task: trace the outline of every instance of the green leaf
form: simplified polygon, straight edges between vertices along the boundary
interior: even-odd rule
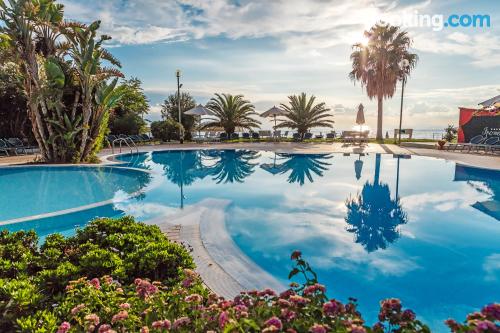
[[[289,274],[288,279],[290,279],[294,276],[298,274],[300,272],[299,269],[295,268],[293,268],[292,272],[291,270]]]
[[[45,63],[45,70],[47,78],[49,85],[53,88],[57,88],[61,89],[64,87],[65,83],[65,76],[63,71],[59,65],[54,60],[50,59],[48,59]]]

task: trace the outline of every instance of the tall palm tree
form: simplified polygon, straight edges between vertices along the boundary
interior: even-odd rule
[[[380,183],[380,154],[376,154],[376,160],[375,175],[373,183],[367,181],[363,187],[362,191],[357,196],[346,201],[347,213],[345,220],[348,225],[347,231],[355,234],[355,241],[363,246],[367,252],[372,252],[378,249],[383,249],[387,248],[388,244],[392,243],[400,237],[399,226],[407,223],[408,219],[407,215],[400,203],[399,198],[392,199],[390,190],[388,185],[384,183]]]
[[[219,128],[223,128],[228,135],[234,133],[237,128],[246,129],[259,128],[260,122],[252,117],[257,114],[253,105],[248,101],[244,99],[243,95],[220,94],[216,94],[208,103],[206,107],[215,113],[216,118],[203,125],[201,129]]]
[[[349,74],[350,79],[355,82],[360,81],[363,88],[366,88],[367,95],[371,99],[376,98],[378,103],[377,132],[377,140],[383,140],[382,128],[383,118],[383,98],[390,98],[394,95],[398,81],[409,75],[410,71],[415,67],[418,59],[418,55],[408,52],[412,42],[406,31],[401,31],[399,27],[381,23],[378,23],[369,30],[364,33],[368,41],[367,44],[358,43],[353,45],[353,51],[350,57],[352,62],[352,70]],[[407,68],[402,70],[399,65],[403,59],[407,59],[409,64]]]
[[[329,113],[330,109],[326,108],[325,103],[323,102],[315,104],[316,97],[313,95],[308,98],[304,92],[299,95],[295,95],[289,96],[289,105],[283,104],[280,105],[286,111],[285,120],[280,121],[276,128],[289,128],[296,129],[303,139],[305,133],[307,133],[309,129],[316,127],[327,127],[331,128],[334,121],[328,118],[333,117]]]

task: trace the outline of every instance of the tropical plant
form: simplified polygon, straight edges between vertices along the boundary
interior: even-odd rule
[[[27,101],[23,86],[23,77],[17,64],[12,62],[9,62],[4,64],[0,64],[0,137],[4,138],[17,137],[25,138],[33,141],[31,130],[31,123],[28,117],[27,108]]]
[[[190,115],[186,115],[185,112],[188,111],[196,106],[196,103],[193,97],[187,92],[182,92],[180,101],[181,113],[181,122],[185,130],[185,139],[190,140],[191,138],[191,133],[194,129],[197,124],[197,121],[196,117]],[[177,121],[179,120],[179,102],[177,93],[170,95],[166,98],[161,106],[161,113],[163,119],[171,119]]]
[[[387,184],[380,183],[379,179],[380,167],[380,154],[376,154],[376,160],[375,177],[373,183],[366,182],[361,191],[356,197],[350,198],[346,201],[347,213],[345,220],[348,225],[347,231],[355,234],[355,241],[363,246],[367,252],[372,252],[379,249],[386,249],[388,244],[392,243],[400,237],[399,226],[407,223],[408,218],[400,203],[399,198],[392,199],[390,190]]]
[[[308,98],[304,92],[299,95],[295,95],[289,96],[289,105],[281,104],[281,107],[286,111],[285,120],[280,120],[280,122],[275,128],[289,128],[296,129],[303,140],[305,134],[312,128],[317,127],[327,127],[331,128],[334,121],[327,118],[331,118],[330,110],[326,107],[324,102],[315,104],[316,97],[313,95]]]
[[[448,125],[445,129],[445,134],[443,137],[443,139],[447,142],[451,142],[456,139],[458,131],[458,130],[455,126],[451,125]]]
[[[206,107],[215,113],[215,118],[201,126],[202,129],[223,128],[229,136],[238,129],[249,129],[258,128],[261,122],[251,117],[257,114],[253,105],[248,101],[244,99],[243,95],[220,94],[216,94],[208,103]]]
[[[199,151],[168,151],[166,152],[154,152],[152,155],[152,161],[156,164],[161,165],[167,178],[173,183],[179,186],[191,185],[198,179],[202,179],[209,174],[209,170],[202,165],[202,153]]]
[[[365,31],[364,35],[367,39],[367,44],[359,43],[353,45],[353,51],[350,57],[352,62],[352,70],[349,74],[350,79],[355,82],[360,81],[367,94],[370,99],[376,98],[378,105],[377,130],[376,140],[383,140],[383,135],[382,131],[383,125],[383,102],[384,98],[390,98],[394,95],[398,81],[409,76],[410,72],[416,65],[418,59],[417,55],[409,52],[412,41],[406,31],[401,31],[399,27],[377,22],[369,31]],[[400,64],[405,58],[408,62],[408,67],[401,69]]]
[[[297,183],[301,186],[305,185],[306,177],[312,184],[313,180],[313,174],[314,174],[322,178],[324,170],[325,172],[331,164],[326,162],[332,158],[332,154],[279,154],[280,157],[286,158],[286,161],[279,165],[279,169],[281,174],[291,171],[288,177],[288,183]]]
[[[168,119],[163,121],[156,121],[151,123],[151,132],[154,138],[161,141],[168,142],[172,140],[179,140],[179,134],[182,130],[182,125],[173,119]]]
[[[98,139],[107,126],[101,126],[111,108],[115,106],[121,97],[120,89],[116,89],[117,78],[123,75],[113,67],[104,67],[103,61],[119,68],[119,63],[102,45],[111,37],[105,36],[96,37],[100,25],[99,21],[86,25],[75,22],[65,22],[63,18],[63,6],[52,0],[12,0],[7,2],[0,0],[0,35],[2,40],[6,42],[12,59],[18,62],[24,78],[24,90],[27,96],[29,117],[32,122],[32,130],[41,152],[42,158],[48,162],[79,162],[86,161],[101,143]]]
[[[143,133],[146,123],[143,118],[149,111],[149,103],[141,85],[142,84],[140,80],[136,78],[131,78],[131,79],[123,81],[118,88],[122,91],[122,96],[120,100],[110,113],[109,126],[110,132],[114,134],[121,134],[134,135]]]
[[[237,182],[242,183],[244,179],[253,174],[255,166],[258,164],[252,161],[256,159],[260,156],[259,152],[246,150],[222,150],[216,152],[217,159],[215,163],[208,168],[210,174],[215,178],[213,178],[218,184],[223,183],[232,183]]]

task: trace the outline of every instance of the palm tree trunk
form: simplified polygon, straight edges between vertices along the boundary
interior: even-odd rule
[[[378,98],[378,106],[377,125],[377,132],[376,139],[379,140],[383,140],[383,135],[382,130],[383,126],[383,98],[384,97],[380,96]]]
[[[375,168],[374,183],[375,185],[379,184],[380,174],[381,156],[381,154],[376,154]]]

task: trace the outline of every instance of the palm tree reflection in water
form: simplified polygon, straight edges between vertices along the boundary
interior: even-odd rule
[[[288,159],[279,165],[282,174],[291,171],[288,177],[288,183],[299,183],[302,187],[305,183],[306,177],[311,183],[314,182],[313,174],[322,178],[324,170],[325,172],[331,164],[331,163],[326,162],[332,158],[332,154],[309,154],[305,155],[299,154],[279,154],[279,156]]]
[[[373,183],[367,181],[363,187],[362,191],[355,197],[350,198],[346,201],[347,213],[345,220],[348,225],[347,231],[355,234],[355,242],[361,244],[367,252],[371,252],[381,249],[386,249],[389,244],[397,240],[400,236],[399,226],[407,223],[408,218],[400,203],[399,198],[392,199],[390,190],[388,185],[380,182],[379,178],[380,174],[380,163],[381,156],[377,153],[376,158],[375,176]]]
[[[219,150],[207,152],[212,157],[217,159],[213,166],[209,167],[209,173],[218,184],[225,183],[234,183],[236,182],[241,183],[255,171],[255,167],[259,164],[253,161],[261,156],[257,151],[242,150]]]

